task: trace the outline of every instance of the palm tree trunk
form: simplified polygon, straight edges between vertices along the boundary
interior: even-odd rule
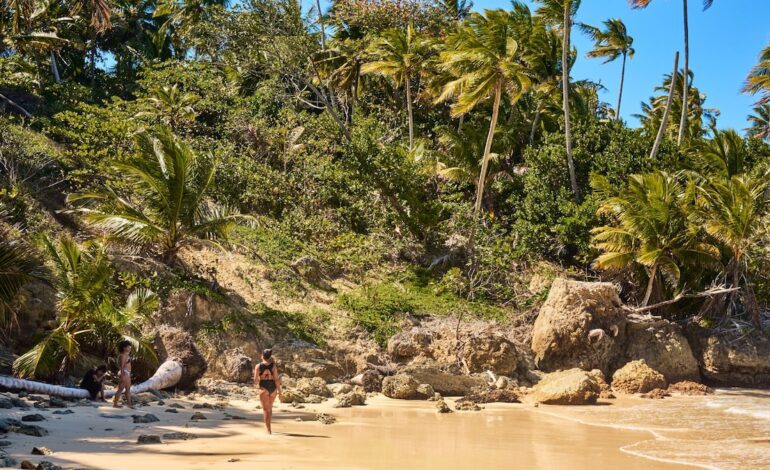
[[[678,68],[679,54],[678,50],[675,55],[674,67],[665,110],[660,125],[650,156],[650,160],[654,160],[657,154],[667,127],[667,123],[673,99],[675,84],[675,78]]]
[[[618,100],[618,104],[616,110],[616,120],[620,120],[620,113],[623,93],[625,73],[626,66],[627,54],[624,52],[623,57],[621,76],[620,83]]]
[[[563,37],[562,64],[562,72],[563,104],[565,123],[565,135],[567,159],[570,182],[573,194],[576,199],[578,198],[578,187],[576,178],[575,167],[573,159],[569,96],[569,58],[571,27],[571,1],[565,1],[564,14]]]
[[[680,122],[677,144],[681,146],[686,126],[687,126],[688,102],[688,94],[689,86],[688,82],[689,76],[689,42],[688,9],[687,0],[683,0],[684,30],[684,66],[682,102],[682,112]],[[675,79],[676,74],[672,75],[672,80]]]
[[[325,25],[324,25],[322,12],[320,2],[320,0],[316,0],[316,5],[318,12],[318,19],[321,35],[321,43],[322,51],[326,51]]]
[[[410,152],[413,149],[414,145],[413,120],[413,115],[411,93],[411,88],[410,84],[409,75],[406,73],[405,78],[406,98],[407,104],[408,117],[409,137],[409,148]]]
[[[649,277],[645,294],[645,296],[642,302],[642,306],[647,306],[651,297],[653,290],[655,281],[657,274],[657,264],[654,264],[651,271],[649,274]]]
[[[474,215],[478,215],[481,209],[486,177],[492,144],[497,122],[502,92],[502,82],[500,79],[496,86],[492,115],[484,152],[481,169],[478,182],[474,207]]]
[[[54,52],[52,50],[50,53],[51,69],[52,73],[55,83],[60,83],[61,80]]]

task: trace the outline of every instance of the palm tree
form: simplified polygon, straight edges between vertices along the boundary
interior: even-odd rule
[[[541,16],[551,23],[560,26],[562,37],[562,94],[565,128],[565,141],[570,182],[574,197],[578,198],[579,193],[572,150],[572,141],[570,107],[569,88],[569,68],[566,64],[571,64],[569,57],[571,50],[571,32],[572,20],[580,6],[581,0],[537,0],[542,6],[537,10],[537,14]]]
[[[717,177],[727,179],[750,171],[747,151],[744,140],[736,131],[732,130],[721,131],[715,128],[712,131],[714,135],[712,139],[699,141],[693,146],[691,154],[691,165],[696,172],[709,178]]]
[[[532,122],[529,140],[531,146],[534,142],[537,130],[540,126],[543,113],[549,108],[555,108],[554,104],[559,97],[560,89],[559,83],[562,76],[561,47],[561,41],[556,30],[547,27],[543,22],[538,21],[533,28],[529,38],[528,46],[523,56],[533,78],[533,92],[535,103],[535,112]]]
[[[660,172],[630,176],[628,188],[615,195],[608,179],[595,175],[591,181],[601,200],[598,214],[612,217],[615,223],[592,230],[594,247],[604,252],[594,262],[595,267],[603,269],[623,269],[635,266],[642,266],[646,272],[647,284],[642,302],[643,307],[647,305],[655,292],[659,292],[665,279],[675,286],[679,283],[682,268],[689,264],[713,264],[719,252],[711,245],[698,241],[696,234],[688,222],[686,195],[678,175]]]
[[[5,234],[0,234],[3,238],[0,238],[0,327],[12,322],[15,317],[13,303],[16,299],[19,292],[24,285],[44,275],[38,266],[30,248],[17,242],[10,241]]]
[[[215,169],[213,158],[199,158],[190,147],[179,139],[165,126],[153,134],[142,132],[137,136],[136,145],[139,152],[138,158],[128,162],[116,164],[115,168],[123,183],[128,183],[131,196],[123,197],[107,186],[96,192],[73,194],[68,197],[68,202],[82,204],[81,211],[89,223],[108,232],[114,239],[141,247],[157,249],[167,264],[176,263],[176,254],[181,247],[197,240],[226,242],[233,229],[239,224],[254,221],[251,217],[242,215],[233,209],[220,206],[205,198],[214,179]]]
[[[760,94],[760,98],[757,104],[764,104],[770,102],[770,44],[761,51],[759,59],[759,63],[752,68],[746,80],[743,91],[753,95]]]
[[[140,356],[151,359],[155,358],[150,338],[142,338],[140,330],[143,324],[159,305],[159,298],[151,291],[140,289],[130,294],[122,307],[114,306],[111,285],[114,271],[110,263],[104,246],[97,242],[89,242],[82,248],[70,238],[64,237],[55,243],[45,236],[43,244],[51,260],[58,300],[57,309],[58,325],[31,349],[14,361],[14,368],[20,376],[51,377],[55,372],[67,373],[75,363],[89,355],[95,355],[101,360],[105,360],[121,340],[130,340]]]
[[[690,89],[689,60],[689,30],[688,7],[688,0],[682,0],[683,4],[684,51],[684,82],[682,86],[682,95],[683,105],[681,109],[681,115],[677,143],[681,145],[684,135],[684,131],[687,125],[688,93]],[[650,4],[652,0],[628,0],[633,8],[645,8]],[[714,0],[704,0],[704,10],[709,9],[712,5]]]
[[[756,176],[742,174],[726,177],[709,177],[706,184],[697,185],[702,198],[699,204],[700,210],[696,213],[705,230],[725,247],[730,257],[725,272],[725,282],[730,287],[742,287],[744,307],[757,327],[761,329],[760,314],[750,276],[748,265],[750,260],[751,248],[762,243],[767,234],[765,218],[770,208],[770,174],[766,173]],[[737,298],[737,292],[728,296],[727,315],[734,310]]]
[[[405,30],[401,29],[390,29],[385,31],[370,45],[369,52],[374,60],[361,66],[361,74],[378,74],[392,80],[398,88],[403,86],[405,90],[408,117],[409,137],[409,150],[414,147],[414,123],[412,107],[411,81],[419,75],[425,55],[429,46],[428,40],[420,36],[411,22]]]
[[[163,86],[155,89],[151,95],[143,100],[143,107],[147,110],[139,112],[134,116],[138,117],[149,116],[157,117],[174,131],[178,131],[181,123],[185,121],[190,121],[194,120],[197,114],[192,106],[200,99],[197,95],[180,90],[178,86],[175,84],[171,86]]]
[[[754,114],[748,116],[748,119],[751,124],[750,128],[746,129],[749,136],[770,141],[770,104],[766,103],[756,106],[753,110]]]
[[[489,129],[486,140],[477,187],[474,208],[475,215],[480,212],[492,144],[497,123],[501,101],[504,94],[509,96],[514,104],[529,88],[531,83],[525,67],[520,60],[517,40],[511,34],[511,14],[503,10],[487,10],[484,15],[473,13],[461,27],[449,40],[453,46],[441,54],[442,68],[456,78],[447,83],[437,101],[454,100],[451,110],[453,118],[466,114],[489,98],[493,98],[492,113]]]
[[[626,65],[627,58],[633,58],[635,51],[633,47],[633,39],[628,33],[625,24],[619,19],[610,19],[604,22],[605,30],[601,30],[595,27],[587,25],[582,25],[583,30],[588,34],[595,43],[594,49],[588,52],[587,56],[591,58],[603,58],[605,64],[613,61],[622,56],[623,60],[622,64],[619,90],[618,103],[616,110],[616,119],[620,119],[620,114]]]

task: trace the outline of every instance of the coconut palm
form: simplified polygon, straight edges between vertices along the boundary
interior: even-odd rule
[[[765,218],[770,208],[770,174],[765,173],[758,176],[744,174],[734,175],[730,177],[712,177],[707,179],[707,184],[697,185],[700,195],[699,210],[696,214],[698,220],[709,234],[719,241],[729,254],[729,261],[724,271],[725,283],[730,287],[741,287],[743,295],[743,306],[757,327],[761,328],[759,308],[755,297],[748,267],[752,247],[762,243],[767,235],[767,230]],[[736,292],[727,297],[727,315],[734,311],[738,300]]]
[[[145,110],[138,113],[134,116],[139,117],[149,116],[157,117],[174,131],[178,131],[181,123],[193,121],[197,114],[193,107],[200,99],[197,95],[180,90],[178,86],[175,84],[171,86],[164,86],[156,88],[151,95],[143,100],[142,104]]]
[[[719,252],[712,246],[697,240],[697,229],[688,222],[687,195],[678,175],[660,172],[630,176],[628,187],[615,195],[607,178],[598,176],[592,177],[592,184],[601,198],[599,214],[612,217],[614,224],[599,227],[592,230],[594,247],[604,252],[594,261],[595,267],[603,269],[623,269],[636,266],[642,266],[646,272],[647,284],[641,305],[646,306],[655,293],[659,293],[665,280],[676,288],[680,279],[684,265],[701,265],[713,263]]]
[[[79,361],[88,361],[89,356],[104,361],[121,340],[131,340],[139,356],[151,359],[155,358],[150,338],[143,338],[140,332],[142,324],[158,307],[159,301],[156,295],[150,291],[141,289],[130,294],[122,306],[114,306],[114,293],[111,287],[114,271],[110,263],[104,246],[97,242],[86,243],[82,248],[72,239],[65,237],[55,242],[46,237],[43,244],[52,262],[53,280],[58,295],[57,312],[58,325],[31,349],[14,361],[14,369],[21,377],[50,377],[57,372],[66,373]]]
[[[633,58],[635,51],[633,47],[633,39],[628,33],[625,24],[619,19],[610,19],[604,22],[605,29],[604,30],[588,25],[582,25],[582,28],[595,43],[594,49],[588,52],[587,56],[591,58],[603,58],[605,64],[622,57],[622,65],[618,99],[618,103],[615,111],[616,119],[620,119],[620,114],[625,76],[626,62],[628,58]]]
[[[41,278],[43,274],[38,265],[30,248],[20,243],[9,240],[4,234],[0,233],[0,281],[0,327],[12,322],[15,317],[13,302],[24,285],[36,279]]]
[[[767,103],[757,106],[753,109],[754,114],[748,116],[748,119],[751,124],[750,128],[746,129],[749,136],[770,141],[770,104]]]
[[[252,222],[253,218],[239,214],[236,210],[218,205],[206,198],[215,174],[214,157],[201,158],[185,143],[179,139],[165,126],[154,133],[142,132],[136,137],[136,144],[139,154],[136,159],[115,165],[115,169],[123,183],[130,187],[130,196],[123,197],[108,186],[94,193],[80,193],[69,195],[68,201],[83,206],[79,209],[88,222],[105,231],[114,239],[139,247],[157,250],[168,264],[175,264],[178,249],[199,239],[213,243],[219,241],[226,242],[233,229],[239,224]]]
[[[537,10],[537,14],[544,18],[552,24],[556,25],[560,28],[562,39],[562,93],[565,133],[565,142],[570,182],[573,194],[577,198],[579,193],[572,149],[572,142],[569,87],[569,67],[564,64],[571,64],[569,57],[571,50],[571,31],[572,21],[579,8],[581,0],[537,0],[542,6]]]
[[[529,38],[528,46],[523,56],[533,78],[532,90],[535,102],[535,111],[530,132],[529,143],[533,145],[544,112],[553,107],[554,102],[558,100],[560,91],[560,80],[562,76],[561,47],[561,41],[557,31],[547,27],[543,22],[537,21],[534,26]]]
[[[737,175],[750,172],[749,156],[743,138],[734,130],[721,131],[715,128],[712,131],[714,135],[712,139],[699,141],[693,146],[691,154],[691,165],[696,172],[709,178],[717,177],[727,179]]]
[[[743,91],[750,94],[755,95],[759,94],[760,98],[757,104],[764,104],[770,102],[770,44],[761,51],[759,59],[759,63],[752,68],[746,80]]]
[[[476,193],[474,208],[476,215],[480,212],[489,161],[502,98],[506,94],[514,104],[530,87],[531,81],[526,68],[521,61],[517,41],[511,34],[511,14],[503,10],[488,10],[483,14],[473,13],[461,27],[449,40],[452,46],[441,54],[442,67],[448,73],[456,78],[447,83],[437,101],[454,100],[450,110],[453,118],[466,114],[488,99],[493,98],[492,114],[483,155]]]
[[[414,125],[411,81],[417,78],[421,71],[422,63],[429,47],[429,41],[421,36],[410,22],[406,29],[390,29],[382,32],[379,38],[373,41],[369,48],[369,52],[373,60],[361,66],[361,74],[377,74],[391,79],[397,87],[403,87],[405,91],[409,132],[409,148],[412,149],[414,145]]]

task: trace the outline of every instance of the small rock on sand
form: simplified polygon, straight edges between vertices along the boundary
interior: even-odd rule
[[[161,444],[161,437],[156,435],[140,435],[137,440],[137,444]]]
[[[11,445],[12,443],[10,441],[4,440],[0,440],[0,447],[6,447]]]
[[[169,408],[163,411],[170,413],[174,413],[174,414],[178,413],[178,410],[175,408]]]
[[[228,413],[224,413],[225,416],[233,420],[247,420],[247,418],[239,415],[233,415]]]
[[[132,415],[133,421],[134,423],[138,423],[143,424],[148,423],[159,422],[160,420],[155,415],[148,413],[149,414],[139,415]]]
[[[191,420],[196,420],[194,421],[201,420],[205,420],[207,419],[206,416],[199,412],[195,412],[191,417]]]
[[[0,409],[9,409],[13,408],[13,404],[10,399],[0,399]]]
[[[189,433],[181,432],[173,432],[171,433],[166,433],[162,435],[163,440],[187,440],[196,439],[197,435]]]
[[[30,415],[26,415],[21,418],[21,421],[26,422],[36,422],[45,421],[45,417],[39,414],[32,414]]]
[[[99,416],[104,418],[115,419],[126,419],[127,417],[128,416],[118,414],[100,413],[99,412]]]
[[[63,467],[57,465],[47,461],[41,461],[35,468],[35,470],[63,470]]]
[[[27,460],[25,460],[21,462],[20,467],[21,469],[30,470],[35,470],[35,465],[31,462]]]
[[[58,397],[54,396],[50,396],[48,402],[48,406],[52,408],[65,408],[67,407],[67,403],[62,399]]]
[[[168,405],[171,408],[181,409],[185,409],[186,408],[182,405],[178,403],[172,403]]]
[[[214,409],[214,405],[213,405],[209,403],[205,403],[197,404],[197,403],[192,406],[193,409]]]
[[[53,455],[51,454],[55,453],[46,447],[41,446],[39,447],[33,447],[32,451],[31,452],[32,455]]]
[[[468,400],[458,400],[455,405],[455,409],[458,411],[480,411],[482,408],[476,403],[472,401]]]
[[[435,404],[438,413],[451,413],[453,412],[443,399],[439,399],[441,400],[436,401],[436,406]]]
[[[326,425],[335,423],[337,419],[333,416],[328,414],[322,413],[318,413],[316,416],[317,421],[321,422],[322,424],[326,424]]]
[[[59,410],[53,411],[53,413],[51,414],[58,415],[64,415],[73,414],[74,412],[74,411],[70,409],[66,409],[64,410]]]
[[[14,467],[18,464],[17,463],[14,459],[6,454],[2,453],[4,454],[0,454],[0,467]]]

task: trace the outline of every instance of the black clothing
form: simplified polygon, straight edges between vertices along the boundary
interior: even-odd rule
[[[102,389],[102,382],[96,379],[98,372],[96,368],[92,368],[85,374],[79,387],[88,391],[90,395],[92,400],[95,400]]]
[[[268,380],[260,380],[259,383],[259,388],[267,390],[271,395],[276,389],[277,388],[274,380],[270,379]]]
[[[270,364],[260,363],[258,366],[259,388],[267,390],[271,394],[275,391],[277,387],[274,378],[275,364],[271,362]]]

